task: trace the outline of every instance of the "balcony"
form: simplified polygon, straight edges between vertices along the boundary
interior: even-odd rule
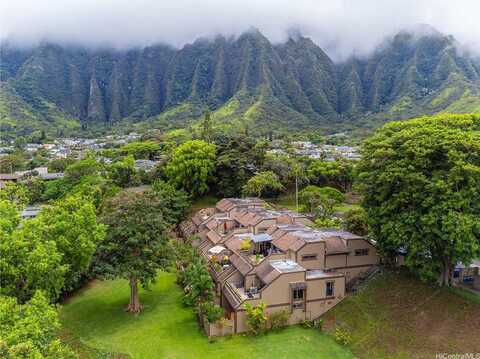
[[[232,307],[237,308],[241,305],[240,304],[247,300],[252,300],[261,298],[259,293],[254,293],[244,288],[242,283],[234,283],[226,282],[225,287],[224,294],[232,306]]]

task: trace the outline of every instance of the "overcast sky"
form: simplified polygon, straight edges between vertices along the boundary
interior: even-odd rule
[[[273,42],[283,41],[291,30],[297,30],[310,37],[331,55],[337,58],[347,56],[353,53],[362,54],[368,53],[386,36],[404,28],[409,28],[418,24],[429,24],[442,32],[454,35],[461,44],[480,51],[480,0],[282,0],[0,0],[0,39],[9,38],[30,45],[42,40],[77,43],[93,46],[107,45],[122,48],[147,45],[159,42],[165,42],[178,47],[199,37],[212,36],[219,33],[226,35],[237,35],[252,27],[256,27]]]

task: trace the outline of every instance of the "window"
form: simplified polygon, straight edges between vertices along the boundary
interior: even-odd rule
[[[293,289],[293,300],[296,301],[303,300],[304,296],[304,290],[302,289]]]
[[[334,296],[334,282],[327,282],[326,285],[326,295],[327,297],[331,297]]]
[[[453,278],[459,278],[460,276],[460,269],[455,269],[453,273]]]
[[[365,249],[356,249],[355,252],[355,256],[367,256],[369,253],[369,249],[367,248],[363,248]]]
[[[315,260],[317,259],[317,255],[313,254],[309,254],[307,255],[303,255],[302,257],[302,261],[310,261]]]

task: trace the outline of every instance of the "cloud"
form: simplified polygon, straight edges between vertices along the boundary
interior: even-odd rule
[[[366,54],[381,42],[384,37],[402,29],[411,27],[417,24],[429,24],[442,32],[454,35],[459,42],[480,52],[480,23],[477,18],[480,10],[480,2],[475,0],[463,0],[459,2],[447,0],[227,0],[2,0],[0,6],[0,38],[7,38],[29,46],[43,40],[92,46],[110,46],[125,48],[163,42],[179,47],[200,37],[208,37],[216,34],[237,35],[255,26],[273,42],[283,41],[292,29],[310,37],[330,54],[337,58],[343,58],[353,53]]]

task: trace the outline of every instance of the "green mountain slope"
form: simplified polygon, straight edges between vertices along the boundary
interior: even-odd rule
[[[212,40],[200,39],[179,49],[159,45],[125,51],[95,50],[44,43],[33,49],[18,49],[8,42],[1,45],[0,77],[2,109],[0,120],[5,131],[21,128],[26,131],[42,128],[72,128],[73,123],[88,128],[143,122],[166,127],[178,127],[197,122],[206,106],[212,110],[218,126],[232,131],[247,128],[269,130],[327,127],[343,123],[356,124],[371,118],[401,118],[444,111],[460,112],[475,111],[479,108],[480,73],[478,62],[466,54],[460,53],[453,38],[431,31],[420,35],[403,32],[387,40],[368,58],[352,58],[342,63],[334,63],[324,51],[307,38],[297,37],[275,46],[258,31],[252,30],[236,38],[218,37]],[[65,126],[50,126],[63,121]]]

